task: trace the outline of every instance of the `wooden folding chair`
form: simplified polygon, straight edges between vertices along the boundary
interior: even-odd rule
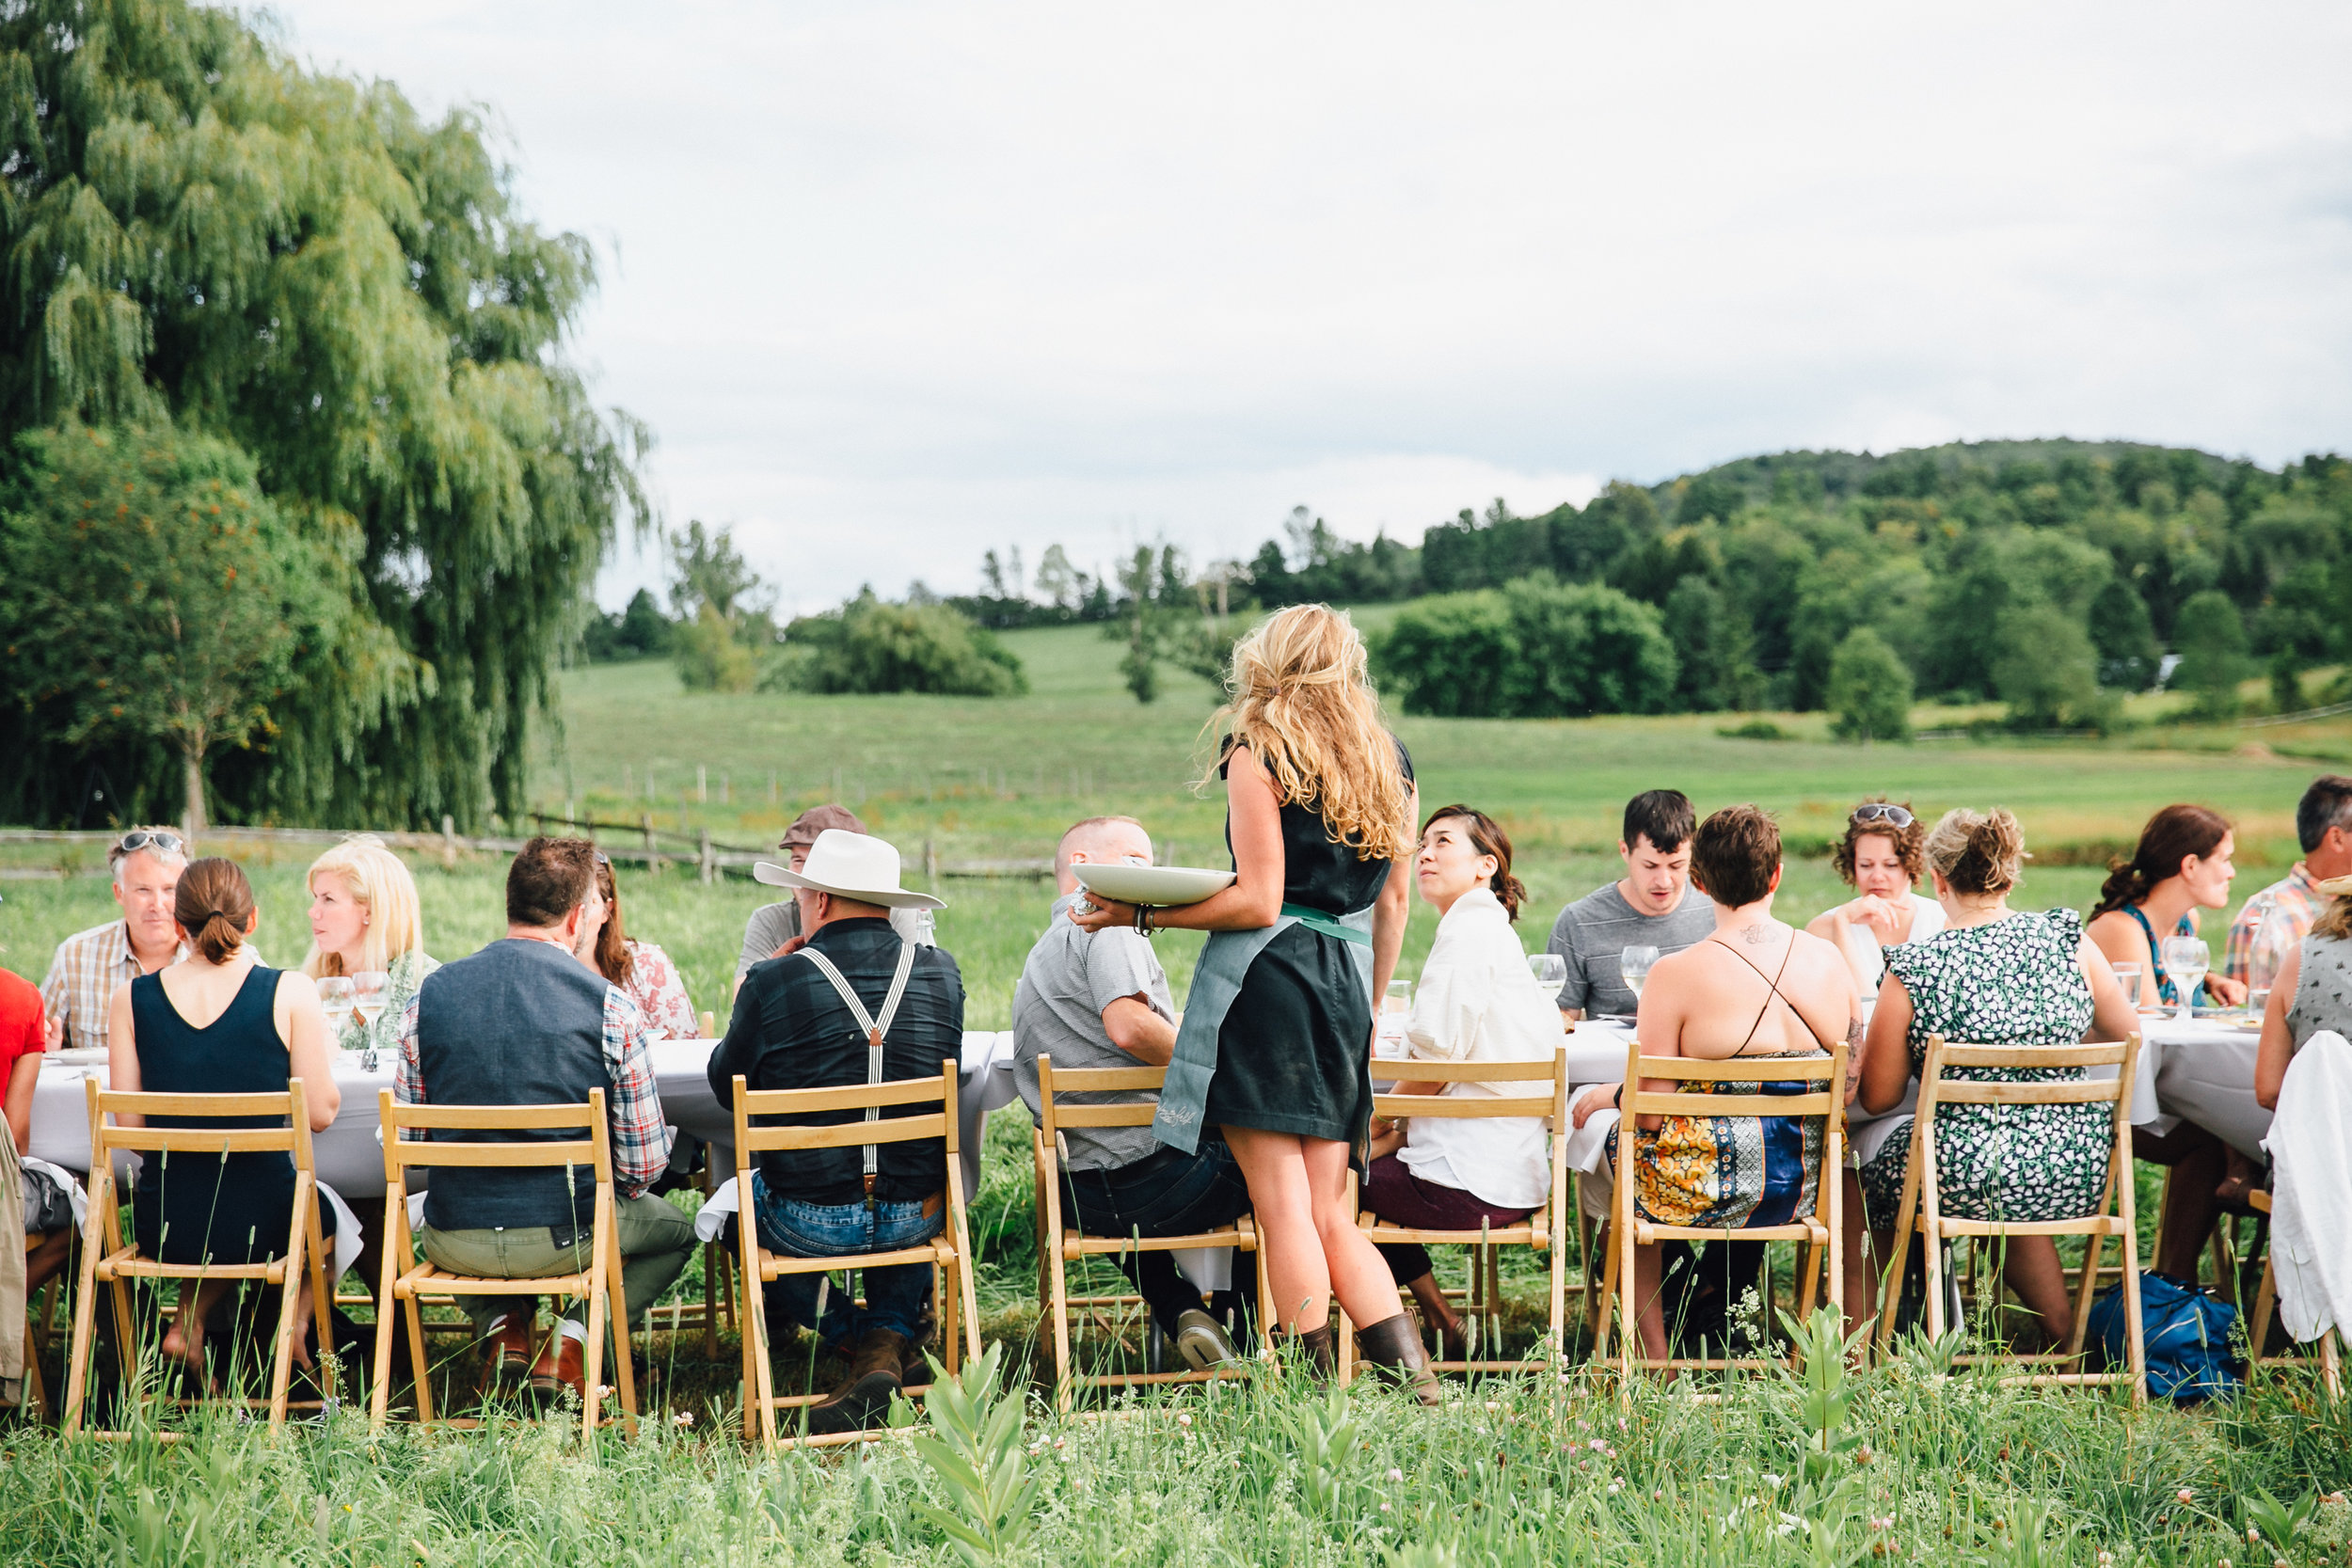
[[[2344,1396],[2339,1345],[2344,1337],[2341,1325],[2321,1335],[2314,1354],[2288,1354],[2273,1356],[2265,1354],[2277,1292],[2274,1259],[2266,1253],[2249,1334],[2249,1371],[2255,1367],[2318,1364],[2324,1387],[2332,1400]],[[2270,1192],[2258,1190],[2249,1195],[2249,1205],[2261,1215],[2267,1217],[2273,1211],[2273,1197]]]
[[[1623,1391],[1629,1400],[1633,1370],[1757,1369],[1775,1364],[1757,1357],[1648,1357],[1637,1350],[1639,1328],[1633,1281],[1635,1247],[1671,1240],[1793,1241],[1806,1244],[1797,1277],[1798,1315],[1809,1317],[1824,1273],[1829,1302],[1842,1310],[1844,1296],[1839,1241],[1842,1222],[1843,1117],[1847,1050],[1842,1040],[1824,1055],[1710,1059],[1643,1056],[1638,1039],[1630,1044],[1622,1102],[1604,1294],[1613,1302],[1621,1343],[1617,1358]],[[1784,1224],[1730,1228],[1661,1224],[1640,1215],[1636,1204],[1637,1117],[1647,1115],[1691,1117],[1820,1117],[1825,1118],[1814,1211]],[[1643,1080],[1754,1085],[1759,1089],[1742,1094],[1647,1090]],[[1609,1354],[1610,1315],[1605,1308],[1596,1323],[1594,1361],[1604,1364]],[[1811,1083],[1821,1086],[1797,1095],[1763,1094],[1759,1085],[1770,1083]]]
[[[741,1074],[733,1079],[739,1260],[744,1432],[747,1440],[756,1434],[768,1449],[804,1443],[813,1446],[862,1441],[871,1433],[854,1433],[779,1440],[775,1411],[818,1403],[823,1394],[776,1395],[764,1312],[764,1284],[781,1276],[925,1262],[933,1266],[943,1365],[953,1373],[965,1354],[979,1356],[977,1305],[960,1157],[958,1062],[945,1058],[937,1077],[809,1089],[751,1091]],[[759,1241],[753,1195],[756,1154],[773,1150],[834,1148],[943,1139],[946,1223],[941,1235],[914,1245],[872,1253],[803,1258],[771,1252]],[[923,1114],[818,1125],[752,1125],[753,1118],[934,1103],[939,1109]]]
[[[371,1415],[372,1429],[380,1431],[387,1421],[391,1380],[392,1326],[397,1314],[403,1321],[410,1346],[417,1424],[470,1427],[477,1418],[435,1418],[421,1296],[585,1296],[587,1307],[581,1421],[584,1442],[599,1425],[608,1310],[616,1348],[618,1391],[627,1432],[635,1435],[637,1409],[615,1212],[615,1194],[604,1090],[597,1088],[580,1103],[476,1106],[397,1103],[389,1088],[378,1090],[386,1179],[383,1270],[378,1305]],[[408,1216],[407,1168],[562,1169],[566,1173],[584,1164],[595,1174],[589,1264],[582,1272],[524,1278],[472,1276],[447,1272],[428,1260],[418,1261]],[[404,1138],[406,1130],[532,1131],[581,1128],[576,1140],[463,1142]]]
[[[1469,1230],[1422,1228],[1385,1223],[1374,1212],[1359,1212],[1358,1226],[1375,1244],[1407,1243],[1466,1246],[1473,1249],[1473,1276],[1478,1282],[1468,1305],[1473,1314],[1487,1317],[1486,1333],[1493,1336],[1500,1308],[1498,1246],[1523,1244],[1548,1254],[1550,1266],[1546,1345],[1555,1360],[1565,1350],[1565,1251],[1570,1241],[1572,1191],[1565,1164],[1568,1132],[1566,1058],[1562,1049],[1550,1064],[1549,1093],[1486,1096],[1375,1094],[1374,1115],[1392,1119],[1540,1117],[1550,1136],[1550,1186],[1546,1201],[1518,1224]],[[1545,1082],[1534,1062],[1452,1062],[1414,1060],[1408,1068],[1391,1069],[1418,1082],[1534,1085]],[[1432,1355],[1431,1369],[1439,1371],[1524,1371],[1546,1365],[1541,1357],[1507,1359],[1491,1356],[1450,1360]]]
[[[282,1429],[288,1408],[299,1280],[308,1273],[320,1353],[331,1351],[330,1294],[322,1265],[326,1255],[319,1222],[312,1146],[303,1082],[296,1076],[283,1093],[176,1094],[112,1091],[86,1079],[92,1151],[83,1251],[75,1301],[63,1430],[70,1435],[82,1432],[99,1285],[111,1291],[119,1353],[127,1382],[136,1355],[129,1280],[170,1278],[191,1286],[207,1279],[249,1279],[281,1291],[268,1400],[234,1397],[246,1407],[267,1403],[271,1432]],[[114,1156],[126,1150],[149,1154],[219,1155],[252,1152],[286,1152],[295,1168],[286,1249],[281,1257],[260,1263],[178,1265],[149,1259],[122,1238]],[[110,1126],[107,1117],[123,1116],[189,1117],[286,1117],[286,1126],[259,1128]],[[297,1408],[323,1408],[324,1400],[292,1402]],[[115,1437],[123,1432],[92,1428],[92,1436]]]
[[[2072,1331],[2065,1350],[2030,1355],[1963,1356],[1961,1361],[2003,1360],[2028,1366],[2068,1365],[2081,1358],[2106,1237],[2120,1238],[2123,1263],[2121,1278],[2127,1332],[2128,1372],[2041,1371],[2001,1380],[2042,1386],[2093,1386],[2129,1384],[2135,1404],[2146,1400],[2144,1342],[2140,1308],[2129,1110],[2140,1037],[2135,1034],[2122,1042],[2099,1044],[1992,1045],[1955,1043],[1931,1035],[1922,1069],[1909,1164],[1899,1206],[1879,1329],[1882,1352],[1892,1335],[1912,1234],[1916,1230],[1924,1242],[1928,1333],[1938,1338],[1947,1330],[1944,1242],[1959,1238],[2081,1235],[2088,1241],[2079,1274]],[[2110,1105],[2112,1150],[2101,1197],[2092,1214],[2070,1220],[2032,1222],[1951,1218],[1940,1213],[1934,1124],[1937,1106],[1957,1103],[2014,1105],[2098,1104]],[[2115,1078],[2023,1082],[1949,1079],[1946,1069],[2071,1069],[2116,1068]]]
[[[1078,1373],[1072,1352],[1071,1315],[1076,1309],[1099,1318],[1143,1305],[1140,1296],[1127,1293],[1072,1295],[1068,1277],[1070,1267],[1086,1258],[1224,1246],[1256,1254],[1254,1225],[1248,1215],[1210,1230],[1168,1237],[1094,1236],[1084,1234],[1064,1212],[1063,1163],[1068,1151],[1062,1130],[1150,1126],[1157,1109],[1152,1101],[1122,1104],[1062,1104],[1061,1094],[1159,1091],[1165,1083],[1166,1067],[1055,1069],[1049,1054],[1038,1059],[1041,1125],[1032,1133],[1040,1223],[1041,1302],[1052,1317],[1057,1408],[1069,1413],[1078,1389],[1200,1382],[1245,1375],[1239,1367],[1198,1370]],[[1262,1282],[1259,1305],[1261,1324],[1266,1323]]]

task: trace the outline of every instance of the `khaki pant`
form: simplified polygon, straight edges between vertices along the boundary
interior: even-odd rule
[[[440,1230],[425,1226],[416,1233],[426,1258],[442,1269],[470,1276],[525,1278],[586,1272],[591,1265],[591,1233],[583,1228],[570,1245],[556,1246],[550,1227]],[[615,1201],[615,1217],[629,1328],[641,1327],[646,1311],[681,1274],[696,1243],[692,1220],[661,1196],[644,1195]],[[537,1308],[533,1297],[459,1296],[479,1335],[501,1315],[513,1314],[517,1322],[529,1321]],[[563,1315],[575,1323],[585,1323],[586,1302],[576,1300]]]

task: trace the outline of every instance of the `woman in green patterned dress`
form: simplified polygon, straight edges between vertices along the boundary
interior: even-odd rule
[[[1925,854],[1948,928],[1928,940],[1887,950],[1888,968],[1865,1044],[1859,1098],[1862,1108],[1880,1115],[1900,1104],[1934,1035],[1959,1044],[2052,1044],[2122,1039],[2138,1024],[2105,956],[2083,937],[2081,916],[2072,910],[2013,911],[2007,905],[2024,857],[2023,837],[2011,814],[1997,808],[1988,816],[1959,809],[1947,814],[1929,836]],[[2100,1202],[2113,1146],[2111,1107],[2098,1104],[1954,1104],[1939,1108],[1935,1128],[1939,1206],[1946,1216],[2032,1222],[2087,1216]],[[2054,1243],[2049,1237],[2011,1237],[2008,1242],[2005,1278],[2058,1343],[2071,1332],[2072,1310]],[[1860,1172],[1860,1212],[1872,1234],[1874,1257],[1888,1255],[1912,1148],[1913,1117],[1903,1117]],[[1953,1069],[1953,1079],[2032,1081],[2080,1077],[2080,1070]],[[1849,1266],[1848,1309],[1859,1320],[1867,1318],[1874,1291],[1874,1270]]]

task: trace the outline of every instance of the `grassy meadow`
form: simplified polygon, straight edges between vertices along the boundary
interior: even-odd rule
[[[1367,1387],[1343,1402],[1278,1378],[1119,1401],[1110,1416],[1061,1419],[1035,1402],[1009,1435],[969,1441],[1005,1484],[976,1489],[906,1442],[764,1461],[733,1439],[734,1336],[707,1362],[698,1333],[650,1336],[646,1436],[583,1453],[561,1426],[524,1421],[485,1436],[370,1440],[349,1413],[277,1446],[211,1412],[193,1417],[201,1440],[174,1447],[65,1444],[25,1425],[0,1425],[0,1555],[22,1563],[885,1563],[959,1560],[1095,1563],[1848,1563],[1869,1560],[2185,1564],[2345,1561],[2352,1507],[2320,1499],[2292,1529],[2261,1510],[2352,1486],[2352,1417],[2297,1372],[2267,1372],[2245,1398],[2215,1408],[2131,1411],[2103,1396],[2006,1389],[1922,1344],[1867,1372],[1740,1378],[1717,1403],[1660,1385],[1619,1392],[1572,1360],[1552,1376],[1486,1380],[1427,1415]],[[1043,857],[1070,819],[1112,810],[1140,816],[1171,861],[1222,864],[1220,799],[1193,790],[1213,692],[1171,672],[1159,703],[1141,708],[1118,687],[1115,647],[1089,627],[1011,634],[1034,689],[1020,700],[691,695],[663,662],[595,667],[564,676],[562,723],[534,765],[534,807],[758,846],[809,802],[842,798],[919,867],[927,840],[945,863]],[[1770,716],[1790,740],[1727,739],[1721,716],[1538,722],[1400,720],[1428,804],[1464,800],[1504,820],[1535,898],[1522,935],[1535,948],[1559,905],[1613,876],[1617,811],[1634,790],[1673,784],[1708,808],[1752,800],[1777,813],[1792,847],[1781,911],[1801,921],[1841,895],[1820,849],[1856,797],[1883,790],[1929,816],[1959,803],[2015,809],[2036,851],[2024,899],[2086,907],[2107,854],[2167,800],[2204,800],[2240,822],[2238,900],[2293,861],[2292,805],[2312,773],[2352,758],[2352,721],[2235,732],[2170,725],[2159,699],[2137,700],[2137,728],[2107,742],[1836,746],[1819,715]],[[1025,1124],[997,1116],[973,1211],[986,1333],[1018,1368],[1033,1365],[1036,1265]],[[697,1006],[723,1012],[744,919],[766,889],[622,868],[628,926],[677,958]],[[1019,967],[1051,895],[1039,881],[948,878],[938,935],[965,971],[971,1027],[1005,1028]],[[91,852],[19,845],[0,850],[0,963],[38,979],[57,939],[111,913],[106,886]],[[430,951],[455,958],[501,931],[499,863],[417,861]],[[301,851],[248,847],[268,958],[292,964],[307,948]],[[1523,1339],[1538,1322],[1527,1259],[1510,1269],[1508,1328]],[[1200,938],[1171,932],[1158,943],[1181,996]],[[1417,904],[1403,972],[1416,970],[1435,923]],[[1090,1358],[1132,1355],[1127,1330],[1089,1339]],[[1956,727],[1974,715],[1922,709],[1921,727]]]

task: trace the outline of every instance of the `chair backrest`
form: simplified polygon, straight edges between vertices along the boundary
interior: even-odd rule
[[[750,1153],[781,1150],[835,1148],[943,1138],[951,1160],[960,1148],[957,1110],[958,1063],[944,1058],[939,1076],[819,1088],[751,1090],[740,1073],[733,1079],[734,1132],[739,1167],[748,1168]],[[900,1106],[934,1102],[940,1108],[928,1114],[814,1125],[751,1125],[752,1118]]]
[[[2139,1036],[2120,1042],[1988,1045],[1949,1041],[1931,1035],[1921,1070],[1920,1110],[1924,1117],[1933,1105],[1950,1103],[1996,1104],[2121,1104],[2128,1102]],[[2111,1067],[2117,1069],[2116,1076],[2047,1082],[1988,1081],[1947,1078],[1947,1068],[2055,1070]]]
[[[1374,1115],[1392,1118],[1541,1117],[1556,1133],[1567,1128],[1567,1081],[1565,1047],[1556,1048],[1548,1069],[1538,1061],[1388,1061],[1383,1068],[1401,1081],[1482,1084],[1547,1085],[1543,1095],[1427,1095],[1375,1094]]]
[[[1701,1116],[1827,1116],[1843,1106],[1847,1052],[1842,1040],[1822,1055],[1713,1059],[1642,1056],[1637,1039],[1630,1047],[1621,1112],[1627,1117],[1644,1115]],[[1649,1091],[1639,1087],[1644,1078],[1722,1084],[1819,1083],[1821,1088],[1793,1095],[1703,1093],[1685,1090]]]
[[[1168,1069],[1166,1066],[1123,1068],[1056,1069],[1049,1053],[1038,1057],[1041,1132],[1049,1143],[1055,1143],[1061,1129],[1141,1127],[1151,1125],[1157,1113],[1156,1100],[1121,1103],[1064,1104],[1059,1101],[1060,1095],[1081,1093],[1148,1092],[1155,1096],[1164,1086]]]
[[[404,1184],[405,1167],[591,1167],[598,1185],[613,1180],[604,1091],[596,1087],[583,1102],[522,1105],[453,1105],[399,1103],[389,1089],[378,1091],[386,1175],[389,1183]],[[583,1130],[581,1138],[556,1141],[454,1142],[403,1138],[404,1132],[438,1130],[507,1131],[576,1128]]]
[[[84,1080],[91,1126],[92,1169],[110,1164],[114,1151],[221,1154],[277,1151],[291,1154],[298,1170],[313,1170],[311,1137],[302,1078],[291,1078],[285,1092],[204,1094],[119,1091],[100,1087],[94,1077]],[[107,1118],[123,1115],[214,1117],[284,1117],[284,1126],[220,1128],[110,1125]]]

